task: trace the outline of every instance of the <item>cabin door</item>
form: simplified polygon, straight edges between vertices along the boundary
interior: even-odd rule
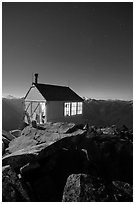
[[[29,123],[29,124],[34,120],[38,123],[36,124],[41,124],[46,123],[46,104],[43,100],[43,102],[35,101],[25,101],[25,122]]]
[[[46,121],[47,123],[46,118],[46,106],[45,102],[41,102],[40,105],[40,124],[44,124]]]

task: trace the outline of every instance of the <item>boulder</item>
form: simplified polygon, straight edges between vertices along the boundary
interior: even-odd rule
[[[60,123],[48,124],[48,123],[44,125],[44,130],[42,126],[42,128],[34,128],[30,126],[26,127],[22,132],[20,137],[17,138],[10,142],[9,147],[7,150],[9,153],[12,153],[19,150],[24,149],[28,147],[30,148],[33,146],[38,145],[44,143],[48,144],[48,146],[51,144],[56,142],[64,138],[75,137],[75,136],[84,135],[86,132],[86,130],[77,129],[76,125],[71,123],[67,124]]]
[[[27,152],[22,150],[17,152],[16,152],[13,154],[7,155],[2,158],[2,164],[3,166],[8,165],[9,165],[13,168],[18,168],[28,163],[28,162],[32,162],[35,161],[38,153],[37,152],[33,150],[30,152],[31,151]]]
[[[17,175],[15,171],[9,166],[4,166],[2,170],[2,201],[5,202],[26,202],[30,201],[30,197],[29,196],[24,188],[24,187]]]
[[[73,174],[68,177],[66,184],[64,188],[62,202],[103,202],[107,201],[107,196],[105,192],[105,187],[102,183],[100,179],[91,177],[90,175],[80,174]]]
[[[49,201],[56,202],[60,202],[62,199],[63,190],[68,176],[73,172],[77,173],[84,170],[83,169],[85,164],[85,156],[84,152],[77,150],[72,150],[60,149],[52,155],[47,158],[44,158],[40,159],[36,162],[31,162],[20,168],[21,175],[23,179],[27,181],[30,184],[36,198],[36,201],[40,201],[49,202]]]
[[[129,183],[133,184],[133,146],[132,142],[125,140],[124,140],[119,137],[114,135],[111,137],[107,135],[101,135],[91,138],[86,137],[79,145],[79,148],[84,149],[87,151],[88,158],[89,162],[89,167],[87,168],[88,172],[87,173],[97,177],[101,177],[109,182],[113,180],[118,180]]]
[[[16,139],[16,137],[20,137],[21,135],[21,130],[13,130],[9,132],[15,137]]]
[[[11,152],[13,152],[3,157],[2,162],[3,165],[7,165],[10,164],[13,168],[20,167],[23,165],[27,164],[29,162],[38,161],[36,160],[43,159],[49,157],[54,154],[58,151],[63,148],[72,149],[72,148],[75,149],[76,147],[77,142],[82,138],[84,137],[85,131],[83,130],[77,130],[76,132],[67,134],[63,134],[59,135],[58,133],[52,133],[49,138],[44,135],[45,140],[46,139],[46,143],[44,139],[44,142],[40,144],[33,139],[31,138],[34,137],[33,134],[30,136],[30,138],[27,136],[21,136],[13,141],[10,142],[9,146],[10,147],[5,150]],[[39,138],[43,139],[42,138],[43,137],[41,134],[41,138],[40,135]]]
[[[11,141],[6,138],[7,137],[2,136],[2,140],[5,144],[6,147],[8,147],[8,146],[10,142]]]
[[[133,199],[133,194],[128,191],[124,191],[112,184],[108,184],[104,182],[101,179],[93,177],[89,175],[83,174],[73,174],[68,177],[66,184],[64,188],[62,201],[65,202],[107,202],[120,202],[118,201],[125,202],[123,201],[131,202]],[[131,187],[128,183],[129,187],[132,193],[132,185]],[[119,182],[118,186],[121,186],[121,182]]]
[[[125,201],[124,202],[128,201],[126,202],[133,202],[133,186],[130,184],[125,182],[119,181],[113,181],[112,183],[114,187],[114,195],[117,201],[121,202]]]
[[[78,202],[82,200],[79,199],[80,195],[80,175],[70,175],[67,180],[66,184],[64,188],[62,202]]]
[[[10,141],[14,139],[15,137],[15,136],[11,134],[11,133],[4,130],[2,130],[2,136],[3,136],[9,140]]]

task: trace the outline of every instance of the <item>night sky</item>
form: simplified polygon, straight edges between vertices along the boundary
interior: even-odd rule
[[[133,3],[125,3],[121,2],[95,3],[90,2],[84,3],[80,2],[72,3],[74,2],[55,3],[51,2],[33,3],[20,3],[2,3],[2,92],[3,96],[9,94],[14,96],[23,97],[26,93],[31,85],[32,81],[32,73],[39,72],[39,82],[43,83],[69,86],[82,97],[88,97],[98,99],[116,99],[131,100],[133,88],[132,86],[133,80]]]

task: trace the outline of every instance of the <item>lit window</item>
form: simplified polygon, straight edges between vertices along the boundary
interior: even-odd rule
[[[77,103],[75,102],[73,102],[71,108],[71,115],[76,115],[77,109]]]
[[[82,114],[82,102],[71,102],[73,103],[67,102],[69,103],[64,103],[64,116],[74,116],[72,115]]]
[[[77,113],[78,114],[82,114],[82,102],[78,102]]]
[[[64,116],[70,116],[70,103],[65,103],[64,106]]]

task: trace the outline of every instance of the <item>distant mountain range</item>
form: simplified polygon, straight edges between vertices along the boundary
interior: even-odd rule
[[[15,129],[19,129],[17,128],[21,127],[21,125],[23,120],[24,110],[24,105],[23,101],[25,100],[19,98],[11,97],[11,96],[6,98],[2,98],[2,129],[6,130],[7,131],[13,130]]]
[[[116,125],[120,127],[125,124],[128,128],[133,128],[133,101],[109,100],[104,100],[86,99],[88,100],[84,100],[84,123],[89,123],[89,125],[95,125],[99,127],[101,126],[103,127],[107,126]],[[23,121],[24,111],[24,102],[23,104],[24,99],[22,98],[16,98],[12,96],[9,96],[5,98],[2,98],[2,129],[3,129],[8,131],[20,128]]]
[[[116,100],[104,100],[87,99],[84,103],[84,117],[87,122],[91,125],[102,126],[107,126],[116,125],[119,127],[123,126],[121,125],[125,125],[129,128],[133,128],[133,102],[132,100],[128,101]]]
[[[10,95],[6,95],[4,96],[3,97],[3,98],[8,99],[17,99],[17,97]]]

